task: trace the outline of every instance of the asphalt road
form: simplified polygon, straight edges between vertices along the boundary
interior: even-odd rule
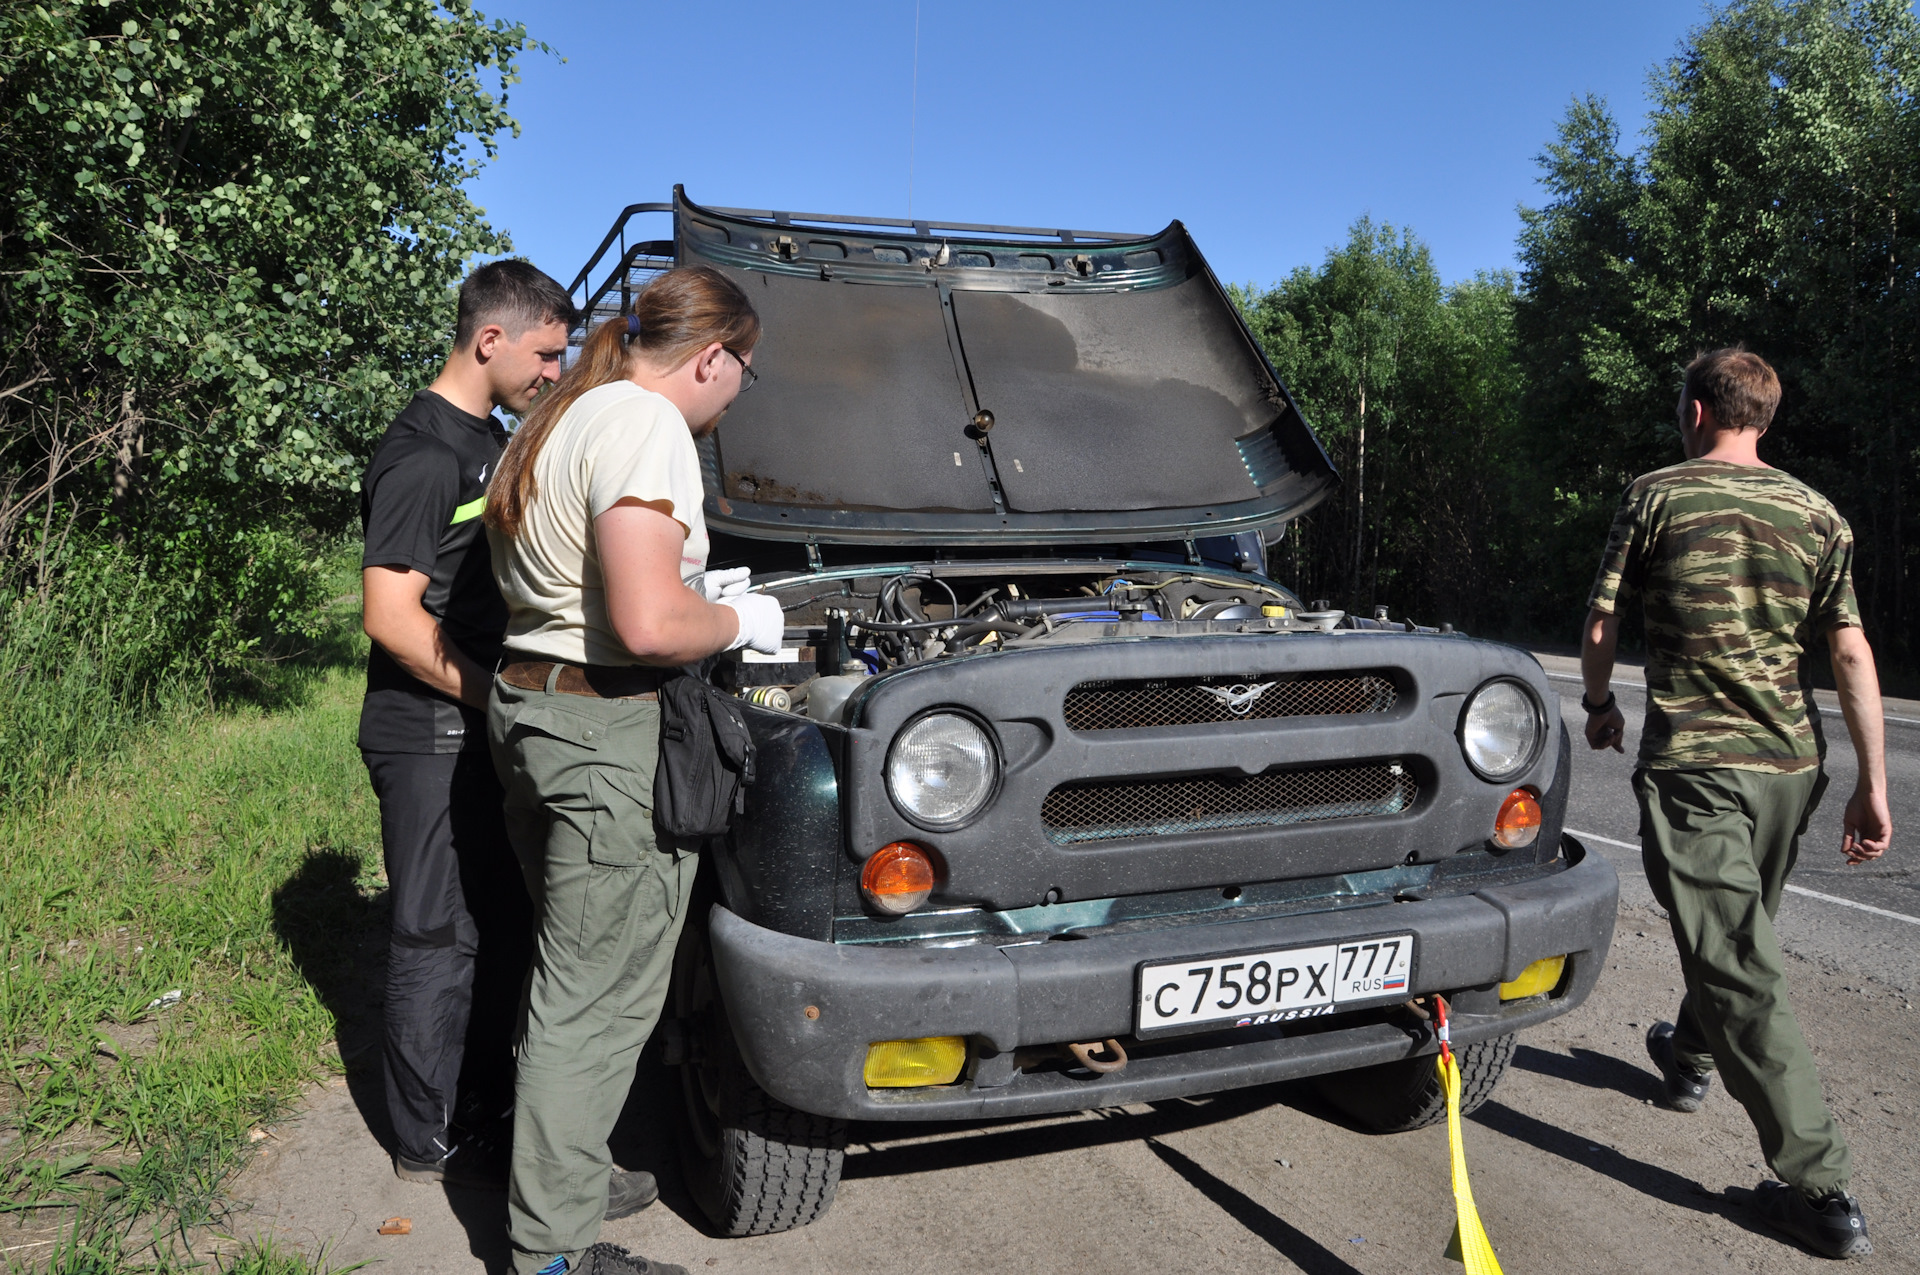
[[[614,1151],[621,1164],[660,1175],[662,1202],[605,1229],[605,1238],[707,1275],[935,1275],[1066,1270],[1147,1275],[1190,1272],[1456,1275],[1463,1268],[1441,1256],[1454,1222],[1444,1127],[1380,1138],[1347,1127],[1302,1083],[998,1125],[855,1125],[837,1201],[825,1219],[793,1232],[744,1240],[713,1239],[679,1181],[670,1137],[672,1082],[657,1066],[644,1066]],[[1744,1112],[1717,1089],[1700,1114],[1684,1117],[1653,1104],[1656,1081],[1641,1042],[1651,1020],[1670,1016],[1681,982],[1671,940],[1639,870],[1628,755],[1577,750],[1570,824],[1618,866],[1624,893],[1607,970],[1587,1004],[1522,1036],[1513,1066],[1487,1105],[1463,1123],[1474,1198],[1507,1272],[1812,1272],[1832,1267],[1766,1233],[1748,1210],[1753,1184],[1768,1177]],[[1920,922],[1920,883],[1910,849],[1920,831],[1920,724],[1890,723],[1895,846],[1880,866],[1847,869],[1838,855],[1840,810],[1855,774],[1843,730],[1831,731],[1833,784],[1805,846],[1797,886],[1844,902],[1791,893],[1780,916],[1794,998],[1833,1110],[1855,1151],[1854,1186],[1873,1230],[1873,1270],[1920,1273],[1920,996]],[[237,1184],[242,1206],[221,1231],[325,1252],[333,1270],[361,1260],[422,1275],[505,1271],[504,1197],[398,1183],[388,1167],[378,1069],[361,1062],[261,1142],[257,1167]],[[1572,726],[1582,722],[1572,662],[1547,656]],[[386,1217],[408,1217],[411,1235],[377,1235]],[[1634,717],[1636,672],[1623,670],[1620,694]],[[1889,714],[1920,723],[1920,704],[1889,704]]]
[[[1859,776],[1853,747],[1831,693],[1819,693],[1828,752],[1829,787],[1812,821],[1776,925],[1786,950],[1895,986],[1911,995],[1920,990],[1920,860],[1914,853],[1920,834],[1920,703],[1890,700],[1885,709],[1890,799],[1895,831],[1892,849],[1876,863],[1848,867],[1840,853],[1842,812]],[[1577,706],[1582,690],[1574,659],[1543,654],[1540,658],[1561,697],[1562,714],[1573,737],[1575,783],[1567,817],[1568,828],[1617,864],[1627,898],[1650,901],[1640,866],[1636,808],[1629,781],[1638,747],[1645,692],[1638,667],[1616,669],[1614,687],[1629,725],[1623,753],[1590,751],[1581,735],[1587,715]]]

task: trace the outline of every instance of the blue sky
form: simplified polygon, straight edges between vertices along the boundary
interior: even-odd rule
[[[1223,280],[1266,284],[1322,258],[1360,215],[1410,228],[1429,244],[1444,279],[1513,265],[1518,205],[1539,203],[1536,159],[1576,94],[1604,95],[1631,139],[1646,108],[1647,76],[1707,14],[1696,0],[1456,4],[1098,3],[920,0],[917,108],[914,84],[915,1],[699,6],[587,0],[480,0],[487,16],[522,21],[559,56],[527,53],[508,105],[524,127],[472,189],[520,253],[567,283],[626,203],[667,199],[678,181],[698,203],[901,217],[921,218],[1147,232],[1183,219]]]

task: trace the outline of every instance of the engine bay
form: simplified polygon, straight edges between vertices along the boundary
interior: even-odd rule
[[[785,610],[785,646],[776,656],[741,651],[716,670],[717,683],[763,707],[835,722],[848,696],[866,679],[901,667],[1017,647],[1120,639],[1242,633],[1327,632],[1342,628],[1410,630],[1412,625],[1350,617],[1339,610],[1306,608],[1292,591],[1261,577],[1201,566],[1103,562],[1020,562],[856,568],[781,578],[760,584]]]

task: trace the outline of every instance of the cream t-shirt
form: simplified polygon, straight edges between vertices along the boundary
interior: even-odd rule
[[[577,664],[628,665],[638,663],[613,632],[606,605],[605,591],[592,520],[623,499],[632,498],[669,512],[685,531],[680,575],[687,580],[705,570],[710,543],[701,510],[704,497],[697,453],[690,429],[677,408],[664,397],[622,379],[585,392],[566,410],[541,448],[534,465],[537,494],[524,511],[519,534],[511,539],[489,527],[493,574],[511,613],[505,641],[509,651]]]

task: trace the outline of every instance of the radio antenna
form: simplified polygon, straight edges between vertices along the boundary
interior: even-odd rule
[[[915,154],[917,139],[917,90],[918,52],[920,36],[920,0],[915,0],[915,18],[912,65],[912,89],[910,101],[910,123],[909,176],[907,202],[908,220],[912,221]]]

